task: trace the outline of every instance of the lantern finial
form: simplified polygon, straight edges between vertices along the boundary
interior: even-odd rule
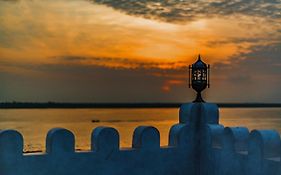
[[[197,96],[194,102],[204,102],[203,98],[202,100],[201,92],[207,87],[209,88],[209,75],[210,65],[208,65],[201,60],[201,56],[199,53],[198,58],[198,60],[193,64],[189,66],[189,87],[192,87],[197,92]]]

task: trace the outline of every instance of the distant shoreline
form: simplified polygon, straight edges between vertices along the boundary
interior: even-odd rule
[[[82,108],[80,109],[91,108],[176,108],[180,107],[182,103],[58,103],[54,102],[40,103],[18,102],[3,102],[1,103],[0,104],[0,109],[49,109],[47,108],[54,109],[73,109],[78,108],[76,109]],[[281,103],[215,103],[221,108],[277,108],[281,107]]]

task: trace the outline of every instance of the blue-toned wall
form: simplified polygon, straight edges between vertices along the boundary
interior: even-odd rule
[[[105,127],[99,127],[94,130],[91,137],[91,150],[86,152],[75,152],[75,141],[74,136],[70,131],[60,128],[56,128],[49,131],[46,141],[46,153],[26,154],[22,154],[23,146],[23,137],[19,132],[12,130],[4,130],[0,131],[0,175],[114,175],[205,175],[281,175],[281,165],[280,161],[281,151],[281,143],[279,134],[273,130],[255,130],[251,132],[246,128],[242,127],[234,127],[236,128],[225,127],[219,124],[219,113],[217,105],[208,103],[189,103],[181,106],[179,114],[179,123],[174,125],[170,130],[169,139],[169,145],[164,147],[160,147],[160,138],[159,131],[152,126],[140,126],[135,129],[132,141],[132,148],[119,148],[119,136],[118,131],[113,128]]]

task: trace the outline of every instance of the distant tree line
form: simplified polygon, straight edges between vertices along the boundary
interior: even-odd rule
[[[40,102],[42,103],[34,102],[1,102],[0,104],[0,108],[4,109],[31,108],[179,108],[182,103],[70,103],[48,102]],[[224,108],[242,108],[255,107],[259,108],[264,107],[281,107],[281,103],[217,103],[219,107]]]

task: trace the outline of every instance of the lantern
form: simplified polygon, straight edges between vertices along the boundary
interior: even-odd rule
[[[198,59],[194,64],[190,65],[189,66],[189,88],[191,87],[197,92],[197,96],[194,102],[204,102],[204,100],[202,98],[201,93],[207,86],[208,88],[210,87],[209,80],[210,71],[210,67],[209,63],[208,65],[202,61],[200,56],[199,54]]]

